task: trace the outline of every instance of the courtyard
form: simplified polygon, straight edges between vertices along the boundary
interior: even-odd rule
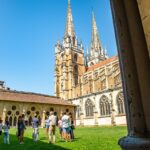
[[[124,136],[127,134],[127,130],[126,126],[113,126],[115,127],[110,126],[108,127],[78,127],[74,130],[75,136],[75,140],[72,142],[66,142],[62,140],[60,140],[58,132],[58,129],[57,131],[57,135],[56,144],[48,144],[47,140],[45,136],[45,129],[41,128],[40,131],[40,139],[38,142],[34,143],[32,140],[32,128],[27,128],[25,132],[25,135],[24,144],[22,145],[19,144],[16,135],[16,130],[15,128],[11,128],[10,131],[10,145],[4,145],[3,142],[3,136],[0,136],[0,149],[3,150],[120,150],[120,148],[117,143],[119,138]]]

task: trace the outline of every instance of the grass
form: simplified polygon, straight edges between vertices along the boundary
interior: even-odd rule
[[[40,140],[36,143],[35,144],[32,140],[32,130],[33,129],[29,128],[25,131],[25,138],[24,142],[26,142],[22,145],[19,144],[16,135],[16,129],[12,128],[11,130],[10,128],[10,145],[7,145],[3,144],[3,136],[0,136],[0,150],[120,150],[120,148],[117,143],[119,138],[125,136],[127,131],[126,127],[122,126],[116,126],[114,127],[79,127],[74,130],[75,136],[75,140],[72,142],[65,142],[60,140],[59,137],[58,132],[57,130],[56,144],[48,144],[47,138],[45,136],[45,129],[40,129]]]

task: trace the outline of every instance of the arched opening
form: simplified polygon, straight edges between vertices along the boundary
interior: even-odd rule
[[[125,114],[124,101],[123,92],[120,92],[117,96],[117,101],[116,99],[117,103],[118,114]]]
[[[13,126],[16,126],[17,124],[17,117],[15,115],[13,122]]]
[[[93,103],[89,98],[85,103],[85,109],[86,117],[92,117],[93,115],[93,107],[94,107]]]
[[[12,116],[9,117],[9,123],[11,127],[13,125],[12,122],[13,124],[12,120]]]
[[[104,95],[103,95],[100,100],[100,115],[103,116],[109,116],[111,113],[110,104],[108,98],[109,97],[107,97]]]
[[[32,124],[32,116],[30,116],[29,119],[29,120],[28,122],[30,127]]]

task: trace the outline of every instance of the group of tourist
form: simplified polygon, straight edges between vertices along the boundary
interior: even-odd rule
[[[57,126],[59,128],[60,138],[60,139],[64,139],[66,142],[71,141],[74,139],[74,131],[73,133],[74,127],[74,121],[72,115],[72,113],[68,113],[64,112],[59,119],[56,112],[50,112],[50,115],[46,117],[45,123],[46,133],[47,138],[49,143],[55,143],[56,141],[56,130]],[[23,113],[22,115],[18,117],[18,119],[17,130],[16,135],[20,144],[23,144],[24,142],[24,132],[26,128],[25,122],[24,119],[25,115]],[[0,121],[0,135],[2,135],[2,129],[4,133],[4,144],[10,144],[9,135],[9,133],[10,125],[8,120],[5,120],[5,122],[3,125],[1,118]],[[33,130],[32,137],[33,141],[35,142],[39,140],[39,125],[40,123],[38,118],[36,114],[32,120],[32,126]]]

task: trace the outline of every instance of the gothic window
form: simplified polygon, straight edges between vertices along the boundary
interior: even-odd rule
[[[100,115],[103,116],[109,116],[111,114],[110,105],[108,98],[109,97],[103,96],[102,96],[100,100]]]
[[[85,104],[86,117],[88,117],[93,116],[93,104],[91,100],[89,99],[88,99]]]
[[[77,62],[77,58],[78,58],[77,54],[74,54],[74,62]]]
[[[74,66],[74,81],[75,87],[78,83],[78,66],[76,66],[78,65]]]
[[[118,110],[118,114],[125,114],[124,101],[124,99],[123,92],[120,92],[117,97],[117,104]]]

